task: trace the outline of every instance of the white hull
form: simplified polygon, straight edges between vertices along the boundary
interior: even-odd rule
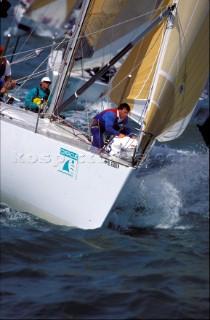
[[[11,109],[3,111],[4,115],[1,122],[1,202],[6,204],[15,209],[22,211],[26,211],[54,223],[59,224],[78,227],[84,229],[94,229],[102,226],[108,215],[124,184],[133,171],[133,168],[120,165],[113,162],[109,161],[90,151],[91,147],[87,141],[76,138],[71,132],[72,129],[55,123],[50,123],[48,119],[39,119],[39,133],[34,132],[37,115],[24,111],[14,111]],[[14,118],[10,120],[9,116]]]

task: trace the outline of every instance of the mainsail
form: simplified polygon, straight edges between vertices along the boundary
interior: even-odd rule
[[[159,0],[117,0],[98,0],[96,1],[92,1],[92,6],[87,18],[86,23],[83,29],[83,35],[89,45],[93,50],[91,60],[83,59],[84,68],[90,68],[103,65],[106,63],[121,49],[132,39],[137,35],[142,28],[149,24],[150,20],[161,1]],[[74,70],[77,70],[76,66],[74,66]]]
[[[109,70],[109,68],[115,64],[128,53],[131,49],[140,39],[157,25],[160,21],[168,16],[170,12],[170,10],[174,10],[171,8],[166,7],[166,9],[151,23],[139,33],[138,31],[137,35],[133,39],[128,42],[126,46],[122,48],[119,52],[98,71],[96,75],[89,80],[87,84],[86,84],[82,87],[63,103],[62,104],[59,108],[60,112],[74,100],[86,90],[93,83],[102,75],[107,71]],[[88,13],[86,16],[87,17],[91,15],[93,9],[96,2],[95,1],[91,1]],[[90,19],[86,18],[84,21],[84,25],[82,30],[82,34],[84,34],[84,30],[86,30],[88,23],[89,25],[89,20]],[[74,51],[71,48],[72,52]],[[105,20],[104,23],[105,25]]]

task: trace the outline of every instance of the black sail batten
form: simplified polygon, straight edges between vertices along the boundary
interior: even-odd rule
[[[175,4],[169,7],[164,11],[139,35],[132,41],[127,45],[108,63],[102,68],[88,81],[79,89],[71,96],[64,102],[62,103],[57,111],[59,113],[63,112],[67,106],[75,100],[84,92],[97,80],[105,73],[117,62],[128,52],[134,47],[136,43],[137,43],[146,35],[159,23],[164,19],[173,11],[176,6]]]

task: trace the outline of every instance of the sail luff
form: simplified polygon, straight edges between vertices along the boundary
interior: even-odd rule
[[[135,108],[135,113],[140,115],[142,111],[139,102],[142,100],[147,100],[150,92],[150,88],[152,83],[156,66],[158,60],[160,44],[162,40],[165,29],[166,20],[159,23],[153,30],[152,30],[140,41],[136,45],[129,54],[129,55],[121,66],[121,67],[113,78],[107,91],[110,92],[110,97],[113,102],[117,105],[119,104],[120,98],[123,94],[124,98],[124,101],[130,104],[132,110],[131,117]],[[161,7],[167,7],[171,5],[173,1],[171,0],[165,0],[161,2]],[[128,85],[126,85],[128,76],[130,79]],[[155,16],[153,19],[157,18],[157,12]]]
[[[203,89],[208,76],[209,70],[208,52],[209,48],[209,5],[207,0],[191,0],[187,1],[179,0],[173,28],[167,30],[164,49],[162,52],[160,61],[157,72],[150,104],[145,119],[144,131],[152,133],[154,138],[160,141],[168,141],[177,138],[185,129],[190,119],[190,117]],[[144,150],[148,140],[148,136],[144,135],[141,144],[141,149]]]

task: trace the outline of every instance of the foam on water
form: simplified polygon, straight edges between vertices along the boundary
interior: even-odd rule
[[[9,226],[16,227],[21,224],[33,225],[35,225],[39,219],[39,218],[36,217],[28,213],[22,212],[17,211],[10,208],[1,204],[0,211],[0,217],[1,217],[0,221],[2,226]]]
[[[111,221],[122,228],[126,228],[130,226],[141,227],[163,228],[164,229],[177,228],[181,229],[188,228],[193,228],[195,220],[191,221],[190,216],[195,216],[199,219],[209,219],[209,213],[208,202],[209,196],[208,173],[208,153],[180,150],[171,150],[167,148],[166,152],[161,154],[161,158],[159,157],[148,162],[144,168],[140,169],[136,177],[132,178],[127,189],[121,194],[120,198],[111,215]],[[160,153],[160,147],[154,148],[151,158]]]
[[[33,228],[38,229],[42,231],[47,231],[53,227],[53,225],[47,221],[40,218],[28,212],[21,212],[8,207],[7,205],[1,204],[0,207],[0,224],[2,227],[23,228]]]

